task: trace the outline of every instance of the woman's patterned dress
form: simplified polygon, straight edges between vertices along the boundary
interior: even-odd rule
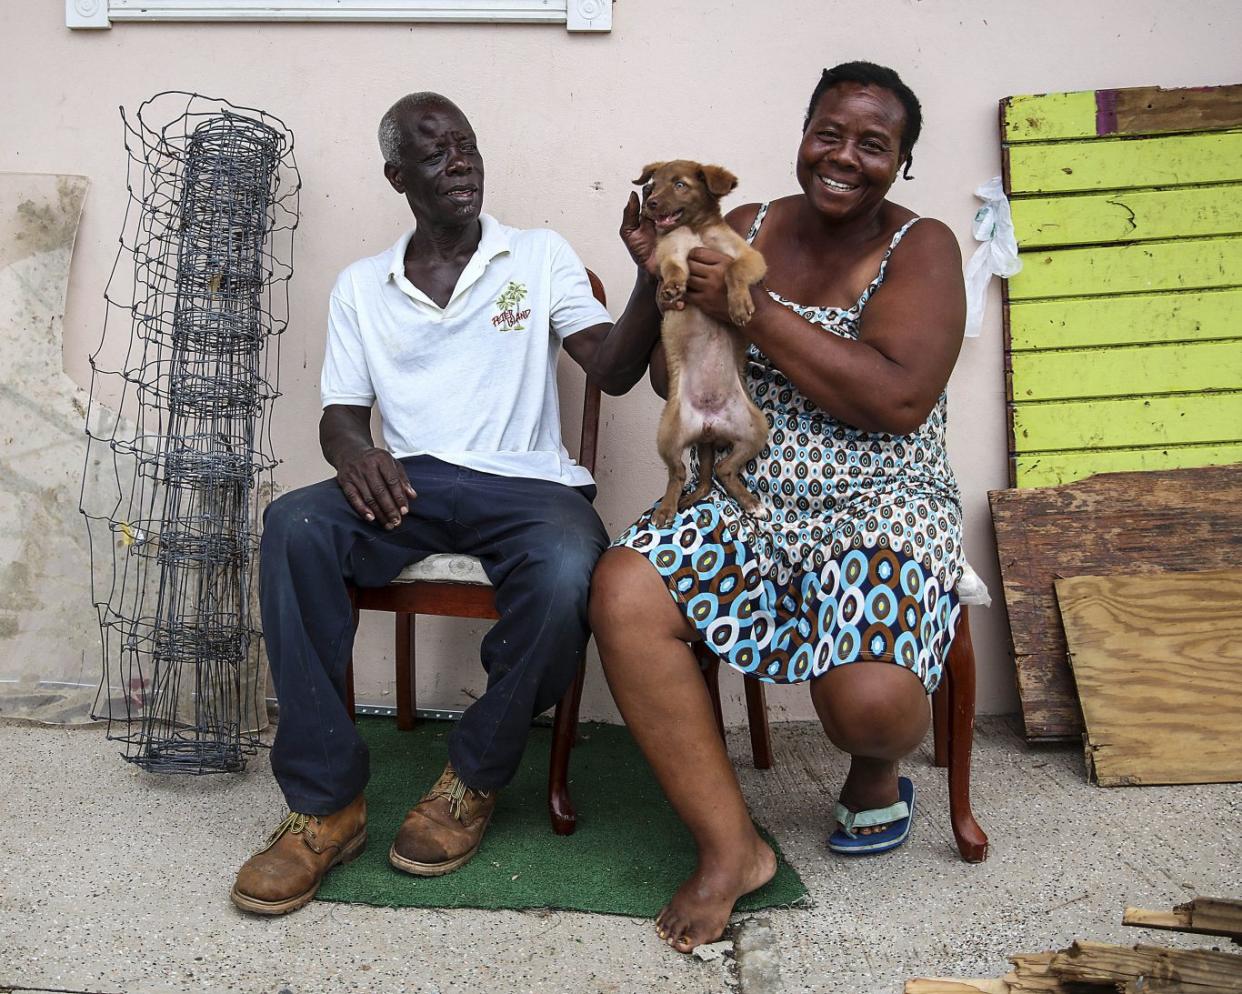
[[[745,469],[742,479],[772,513],[768,522],[747,517],[717,483],[707,497],[678,514],[669,528],[656,528],[649,509],[613,543],[646,555],[664,578],[671,593],[714,652],[742,673],[772,683],[796,683],[822,674],[832,667],[860,660],[894,662],[913,670],[929,693],[936,688],[960,612],[954,586],[961,572],[961,498],[945,452],[946,397],[943,393],[926,421],[914,432],[902,435],[862,431],[842,423],[812,403],[752,344],[748,356],[746,386],[770,425],[768,445]],[[851,309],[802,306],[769,291],[773,299],[829,333],[856,340],[865,304],[883,285],[888,259],[916,218],[895,233],[874,280]],[[754,240],[769,207],[763,204],[746,238]],[[692,458],[691,485],[698,470]]]

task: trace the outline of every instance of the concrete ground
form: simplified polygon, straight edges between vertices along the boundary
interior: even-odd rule
[[[237,912],[226,897],[234,872],[283,812],[264,755],[242,777],[164,778],[143,774],[121,761],[98,727],[74,730],[0,722],[0,840],[0,989],[87,992],[233,991],[272,994],[366,991],[432,994],[534,992],[823,992],[896,994],[909,976],[1000,976],[1010,953],[1061,947],[1076,939],[1210,946],[1214,940],[1120,928],[1125,904],[1164,909],[1195,894],[1242,896],[1242,785],[1101,789],[1086,784],[1079,749],[1027,747],[1009,719],[986,719],[978,729],[973,782],[975,813],[992,840],[991,859],[975,867],[959,861],[950,833],[944,773],[930,766],[930,740],[906,768],[921,792],[912,840],[902,849],[883,857],[844,862],[821,847],[833,792],[845,765],[811,724],[774,725],[776,767],[768,772],[751,769],[745,732],[734,733],[731,744],[752,809],[780,843],[810,890],[811,907],[764,912],[735,924],[738,953],[709,963],[677,955],[658,942],[649,921],[579,913],[397,910],[316,902],[288,918],[260,921]]]

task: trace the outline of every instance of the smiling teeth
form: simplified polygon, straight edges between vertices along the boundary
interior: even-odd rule
[[[822,183],[830,189],[841,191],[849,191],[855,188],[854,186],[837,182],[824,177],[819,177]]]

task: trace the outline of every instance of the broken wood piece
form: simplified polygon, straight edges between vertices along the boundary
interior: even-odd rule
[[[1171,911],[1162,911],[1127,907],[1123,915],[1123,925],[1130,926],[1228,937],[1242,944],[1242,901],[1216,898],[1196,898],[1190,902],[1178,905]]]
[[[1010,988],[1003,980],[993,979],[926,978],[916,978],[906,982],[903,994],[1011,994]]]
[[[1143,977],[1152,985],[1178,983],[1201,989],[1201,994],[1242,994],[1242,956],[1208,950],[1177,950],[1141,945],[1127,947],[1095,942],[1077,941],[1070,949],[1056,955],[1052,962],[1052,971],[1061,979],[1089,983],[1109,983],[1119,986]]]
[[[1086,728],[1085,748],[1088,768],[1100,786],[1229,782],[1242,781],[1242,750],[1228,730],[1242,727],[1242,568],[1197,572],[1147,573],[1140,575],[1080,576],[1056,579],[1055,588]]]

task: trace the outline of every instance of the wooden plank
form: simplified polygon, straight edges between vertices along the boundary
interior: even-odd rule
[[[1001,122],[1002,140],[1006,142],[1043,141],[1071,138],[1093,137],[1096,133],[1096,100],[1094,91],[1079,91],[1013,96],[1001,100]]]
[[[1171,293],[1053,299],[1040,301],[1016,301],[1008,308],[1011,351],[1182,341],[1235,339],[1242,335],[1238,315],[1242,313],[1242,288]]]
[[[1054,957],[1052,969],[1057,976],[1071,980],[1102,983],[1133,980],[1141,976],[1158,983],[1170,981],[1207,988],[1206,992],[1242,992],[1242,956],[1209,950],[1192,950],[1170,949],[1140,945],[1131,948],[1100,943],[1078,941],[1070,949]]]
[[[1139,87],[1096,91],[1097,121],[1097,134],[1133,135],[1236,128],[1242,128],[1242,83],[1229,85],[1166,89],[1159,87]]]
[[[1070,452],[1039,452],[1018,454],[1014,461],[1014,480],[1017,487],[1050,487],[1073,482],[1098,474],[1112,473],[1169,470],[1209,466],[1219,466],[1242,462],[1242,442],[1237,444],[1094,450],[1082,450]]]
[[[907,981],[903,989],[905,994],[1010,994],[1010,987],[1005,981],[997,979],[922,978],[916,978]]]
[[[1023,198],[1013,200],[1011,206],[1018,244],[1023,249],[1046,247],[1234,234],[1242,232],[1242,184],[1224,184],[1212,186]]]
[[[1226,237],[1020,252],[1024,268],[1009,280],[1010,301],[1029,299],[1233,287],[1242,285],[1242,237]]]
[[[990,491],[989,497],[1026,735],[1036,740],[1078,736],[1082,727],[1053,585],[1055,576],[1180,572],[1232,568],[1242,562],[1242,464],[1161,472],[1106,474],[1058,487]]]
[[[1013,401],[1055,400],[1100,397],[1145,396],[1215,390],[1236,390],[1242,387],[1242,342],[1236,341],[1098,349],[1078,349],[1020,354],[1012,356]],[[1241,420],[1231,434],[1242,438]]]
[[[1002,141],[1009,142],[1060,140],[1110,135],[1145,135],[1242,127],[1242,84],[1184,88],[1140,87],[1014,96],[1001,101]]]
[[[1146,138],[1022,144],[1008,147],[1008,194],[1013,197],[1029,194],[1064,193],[1237,182],[1242,179],[1242,130]]]
[[[1178,445],[1201,443],[1231,443],[1237,441],[1242,418],[1242,390],[1226,393],[1196,394],[1159,397],[1064,401],[1015,405],[1013,411],[1015,451],[1020,452]]]
[[[1086,728],[1087,763],[1100,786],[1242,781],[1242,752],[1234,734],[1242,725],[1242,568],[1202,572],[1136,576],[1079,576],[1056,579],[1055,587]]]
[[[1171,912],[1127,907],[1123,915],[1123,925],[1135,927],[1228,937],[1242,943],[1242,901],[1212,898],[1196,898],[1190,902],[1175,906]]]

